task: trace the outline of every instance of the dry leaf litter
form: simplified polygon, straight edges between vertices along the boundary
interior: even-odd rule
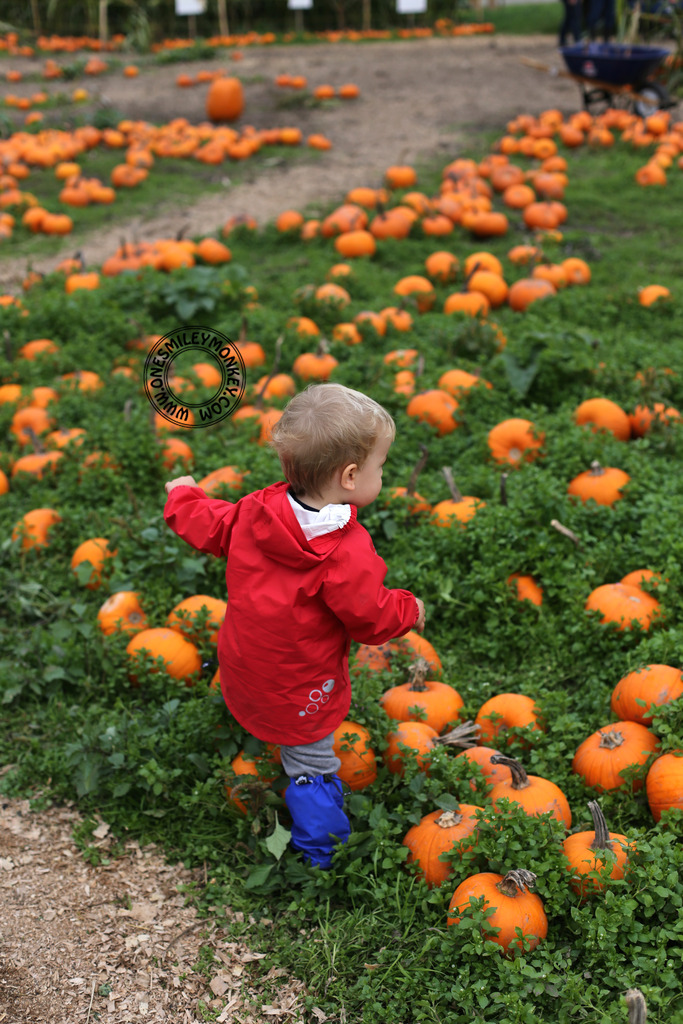
[[[187,870],[180,864],[167,864],[156,847],[127,842],[124,855],[105,861],[112,840],[107,823],[101,822],[94,832],[93,844],[102,848],[104,862],[95,867],[84,861],[71,835],[81,818],[69,805],[32,813],[27,800],[0,799],[0,1024],[158,1024],[191,1024],[213,1018],[221,1024],[261,1024],[265,1021],[303,1022],[303,983],[274,966],[265,975],[253,969],[264,954],[251,951],[242,940],[231,938],[230,923],[244,921],[243,915],[221,907],[220,923],[198,917],[178,887],[203,883],[205,872]],[[202,963],[210,962],[210,977],[193,969],[202,955]],[[324,1021],[326,1014],[316,1011],[311,1020]]]

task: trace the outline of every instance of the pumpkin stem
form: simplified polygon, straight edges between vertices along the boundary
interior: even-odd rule
[[[450,467],[443,467],[442,472],[445,478],[454,503],[459,503],[463,501],[463,497],[456,484]]]
[[[318,358],[329,353],[329,341],[325,337],[321,337],[315,353]]]
[[[275,351],[271,369],[260,391],[254,401],[254,408],[260,410],[263,408],[265,392],[268,385],[276,373],[279,363],[281,350],[284,339],[284,335],[280,335],[276,341],[275,346]]]
[[[436,825],[441,828],[448,828],[457,826],[463,820],[463,816],[459,811],[451,810],[446,810],[435,821]]]
[[[625,997],[626,1002],[629,1013],[628,1020],[628,1024],[645,1024],[647,1017],[647,1006],[642,992],[637,988],[627,990]]]
[[[581,542],[578,536],[562,524],[557,519],[552,519],[550,525],[564,536],[571,540],[577,547],[581,547]]]
[[[27,434],[36,453],[41,454],[45,453],[45,447],[31,426],[24,427],[24,432]]]
[[[623,744],[625,739],[622,733],[617,730],[612,730],[607,732],[601,732],[601,737],[599,745],[599,748],[612,750],[618,748]]]
[[[506,484],[509,473],[505,472],[501,474],[500,483],[500,495],[501,505],[506,506],[508,505]]]
[[[412,670],[409,682],[409,688],[411,692],[425,692],[429,688],[424,684],[429,670],[429,664],[425,658],[418,658],[412,667]]]
[[[594,824],[595,836],[593,841],[589,847],[592,850],[603,850],[607,849],[611,850],[613,846],[604,816],[599,805],[596,801],[590,801],[588,805]]]
[[[526,890],[530,890],[535,883],[537,875],[525,869],[510,870],[499,883],[497,883],[496,888],[505,895],[514,897]]]
[[[501,754],[491,755],[490,764],[501,764],[508,767],[512,775],[511,789],[517,790],[527,788],[530,784],[527,774],[521,763],[514,759]]]
[[[468,720],[441,736],[437,737],[432,741],[436,744],[458,746],[465,748],[478,745],[478,738],[480,727],[472,721]]]
[[[481,267],[480,261],[476,261],[472,267],[469,273],[465,279],[464,284],[463,291],[467,291],[467,287],[470,281],[473,276]]]
[[[422,376],[424,372],[424,355],[420,352],[417,362],[415,372],[415,376],[418,378]]]
[[[425,467],[427,463],[429,454],[428,448],[423,444],[421,446],[421,455],[414,467],[410,476],[406,490],[407,495],[412,497],[415,493],[419,475]]]
[[[601,476],[605,474],[605,469],[603,468],[598,460],[593,460],[590,465],[590,474],[592,477]]]
[[[238,343],[244,344],[248,338],[248,326],[247,317],[244,315],[242,315],[241,320],[240,330],[238,338]]]
[[[132,399],[127,399],[124,405],[123,412],[123,417],[125,422],[130,422],[132,411],[133,402]]]

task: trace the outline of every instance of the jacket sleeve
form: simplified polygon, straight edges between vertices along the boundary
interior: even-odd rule
[[[182,485],[173,489],[168,496],[164,510],[164,518],[169,527],[180,537],[197,550],[217,556],[226,556],[230,534],[235,517],[236,504],[208,497],[201,488]]]
[[[343,548],[339,552],[336,566],[328,575],[322,589],[323,600],[344,625],[351,639],[364,644],[379,645],[408,632],[416,623],[419,611],[415,596],[410,591],[399,589],[389,589],[383,586],[388,567],[374,550],[368,534],[367,544],[356,545],[352,551]]]

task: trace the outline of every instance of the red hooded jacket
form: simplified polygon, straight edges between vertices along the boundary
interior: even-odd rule
[[[307,541],[287,498],[288,483],[282,481],[232,503],[210,498],[200,488],[181,485],[170,491],[163,514],[169,526],[197,550],[227,558],[228,610],[217,641],[222,693],[231,713],[251,734],[262,740],[289,745],[312,743],[332,733],[346,717],[352,699],[347,660],[351,640],[376,646],[409,631],[418,619],[418,605],[411,592],[383,587],[387,566],[376,553],[368,532],[357,522],[355,505],[345,527]]]

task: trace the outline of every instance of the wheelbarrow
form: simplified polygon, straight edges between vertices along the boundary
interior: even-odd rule
[[[669,50],[661,47],[621,43],[582,42],[559,48],[569,73],[580,85],[585,109],[594,114],[599,114],[612,105],[631,110],[641,117],[646,117],[660,109],[667,109],[677,105],[677,101],[671,97],[665,85],[654,77],[669,54]]]
[[[671,96],[665,85],[655,77],[669,53],[667,49],[651,46],[617,43],[582,42],[559,48],[568,70],[564,71],[524,58],[520,61],[527,66],[548,72],[552,75],[572,78],[580,85],[584,108],[595,116],[612,106],[630,110],[645,118],[659,109],[668,109],[677,106],[677,100]]]

